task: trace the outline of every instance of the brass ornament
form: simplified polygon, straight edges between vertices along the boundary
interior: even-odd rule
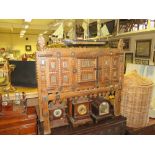
[[[85,115],[87,113],[87,109],[85,105],[83,104],[82,104],[78,106],[77,110],[80,115]]]

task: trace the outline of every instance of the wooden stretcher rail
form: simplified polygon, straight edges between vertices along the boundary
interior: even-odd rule
[[[68,92],[60,93],[59,95],[60,99],[70,98],[75,97],[83,96],[87,95],[100,93],[109,91],[118,89],[120,87],[116,86],[114,87],[103,87],[86,90],[82,90],[73,92]],[[56,94],[49,94],[48,99],[51,100],[55,100],[57,96]]]

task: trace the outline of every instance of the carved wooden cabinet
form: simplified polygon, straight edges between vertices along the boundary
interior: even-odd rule
[[[124,67],[123,53],[117,49],[101,48],[54,48],[48,49],[42,51],[38,51],[36,55],[37,63],[37,70],[38,86],[39,98],[40,116],[40,120],[44,122],[44,128],[45,134],[51,132],[51,125],[49,120],[50,116],[48,106],[49,101],[55,101],[57,97],[61,100],[66,99],[82,97],[87,97],[93,95],[102,95],[107,97],[111,91],[115,91],[115,115],[119,115],[119,109],[120,95],[123,76]]]

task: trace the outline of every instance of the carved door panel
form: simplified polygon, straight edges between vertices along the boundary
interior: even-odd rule
[[[109,86],[111,82],[110,79],[110,71],[111,61],[111,57],[109,56],[103,56],[99,58],[99,69],[100,67],[99,74],[100,72],[99,77],[99,81],[101,84],[101,85],[105,86]]]
[[[92,83],[90,84],[95,84],[96,80],[97,80],[96,78],[96,74],[97,62],[96,58],[92,58],[90,59],[77,59],[77,77],[78,83],[83,85],[85,84]]]
[[[72,85],[72,58],[66,57],[62,58],[61,57],[60,63],[61,73],[60,77],[61,81],[61,86],[62,90],[69,90]]]
[[[60,84],[59,79],[60,65],[59,66],[60,60],[56,58],[49,58],[48,61],[48,67],[46,76],[47,75],[48,75],[47,80],[47,88],[50,89],[58,89]]]
[[[112,59],[111,62],[111,80],[112,84],[118,83],[119,79],[119,56],[112,56],[111,59]]]

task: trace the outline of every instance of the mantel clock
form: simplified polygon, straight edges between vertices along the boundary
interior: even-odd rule
[[[92,123],[92,120],[90,116],[91,108],[91,102],[92,102],[89,98],[85,97],[83,97],[76,99],[76,98],[69,101],[69,118],[71,123],[73,127],[78,127],[76,126],[82,125],[88,123]]]
[[[54,104],[54,102],[49,102],[49,116],[51,124],[51,128],[54,128],[62,126],[68,125],[68,121],[66,115],[66,107],[67,109],[66,105],[65,105],[61,102],[58,100],[56,100]]]
[[[114,110],[113,106],[110,101],[105,99],[102,97],[97,97],[93,99],[92,103],[91,107],[92,105],[92,111],[91,115],[93,119],[94,119],[96,123],[99,121],[111,118],[114,116]]]

